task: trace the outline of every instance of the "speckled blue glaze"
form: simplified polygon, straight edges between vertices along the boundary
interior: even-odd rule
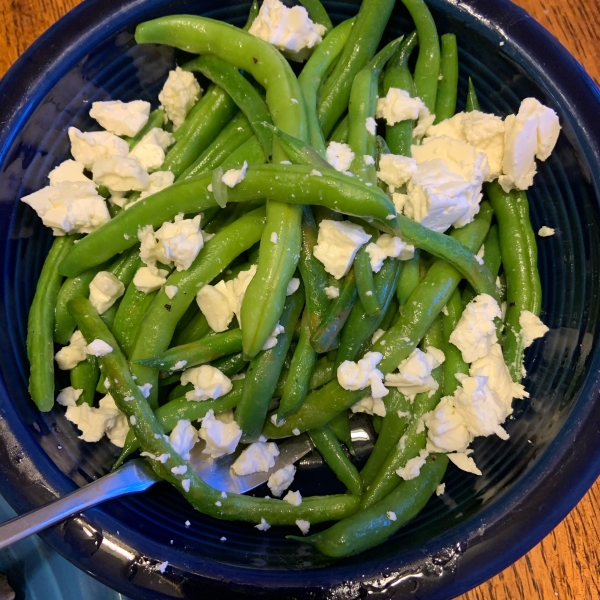
[[[597,88],[565,49],[523,11],[506,0],[429,1],[440,30],[457,33],[461,60],[460,98],[465,98],[467,77],[473,77],[484,109],[502,115],[516,111],[521,98],[532,95],[557,110],[564,129],[553,157],[541,166],[530,196],[534,230],[545,224],[557,229],[556,236],[539,240],[539,262],[544,294],[542,317],[552,331],[529,350],[526,362],[529,399],[515,402],[514,417],[506,424],[511,440],[486,439],[475,442],[475,458],[484,475],[478,478],[450,468],[446,477],[446,495],[434,498],[412,523],[380,547],[346,560],[333,562],[304,545],[285,540],[286,528],[260,533],[249,524],[223,523],[196,513],[167,485],[93,509],[45,532],[43,537],[74,564],[132,598],[305,598],[452,598],[495,574],[529,550],[569,512],[600,473],[598,312],[600,304],[599,132],[600,97]],[[28,398],[25,335],[27,312],[51,237],[30,209],[16,200],[44,185],[48,171],[68,156],[67,126],[95,127],[87,112],[92,100],[143,98],[153,102],[177,55],[172,49],[154,46],[136,47],[132,35],[137,22],[172,13],[195,13],[242,24],[247,16],[248,3],[177,0],[87,0],[56,24],[29,49],[0,83],[0,223],[2,274],[0,281],[0,438],[0,492],[21,513],[106,473],[116,453],[110,443],[84,444],[58,408],[41,416]],[[317,457],[304,460],[296,483],[304,495],[340,491]],[[410,20],[399,2],[388,27],[387,38],[409,31]],[[356,2],[325,2],[334,23],[356,13]],[[169,566],[163,575],[152,566],[168,559]]]

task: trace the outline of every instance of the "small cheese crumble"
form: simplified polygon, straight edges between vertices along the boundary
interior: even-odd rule
[[[555,235],[555,229],[546,226],[542,226],[538,231],[538,235],[541,237],[547,237]]]
[[[271,527],[263,517],[261,517],[261,521],[260,524],[256,525],[255,524],[255,528],[261,531],[267,531]]]

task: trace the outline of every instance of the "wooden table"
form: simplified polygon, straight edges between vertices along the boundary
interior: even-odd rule
[[[536,547],[520,560],[486,583],[462,596],[460,600],[580,600],[597,600],[600,596],[600,479],[564,521]],[[600,0],[516,0],[559,39],[584,66],[596,82],[600,83]],[[4,74],[11,64],[40,34],[81,0],[2,0],[2,21],[0,25],[0,75]]]

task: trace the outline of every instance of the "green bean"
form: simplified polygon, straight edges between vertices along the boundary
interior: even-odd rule
[[[339,441],[345,445],[352,456],[355,456],[356,454],[352,440],[352,435],[350,423],[350,414],[348,410],[341,412],[330,420],[329,424]]]
[[[440,78],[438,84],[438,89],[435,107],[436,123],[452,117],[456,111],[458,80],[458,54],[456,38],[455,34],[445,34],[441,36],[441,49]]]
[[[324,79],[342,51],[348,39],[354,20],[352,19],[343,22],[330,32],[316,48],[299,75],[298,80],[304,96],[307,110],[307,118],[310,135],[310,141],[312,146],[321,156],[325,157],[325,142],[318,116],[317,107],[319,90]]]
[[[168,151],[161,169],[171,171],[177,179],[209,145],[216,137],[221,130],[233,117],[237,109],[235,103],[227,93],[215,86],[210,86],[199,102],[200,109],[189,117],[189,130],[180,137]]]
[[[290,161],[294,164],[309,165],[318,169],[331,169],[331,165],[309,144],[287,134],[276,128],[273,128],[273,131],[277,137]]]
[[[363,344],[371,337],[382,321],[397,288],[402,269],[402,263],[395,259],[388,259],[376,275],[375,292],[382,308],[379,314],[373,316],[369,315],[361,304],[357,303],[352,310],[342,330],[340,338],[340,345],[336,361],[336,368],[345,360],[353,361],[359,355],[359,351]]]
[[[264,517],[271,524],[294,524],[297,519],[305,519],[313,523],[347,517],[356,510],[358,501],[356,497],[348,495],[305,498],[300,506],[293,506],[287,502],[228,493],[226,499],[221,493],[201,480],[164,437],[164,430],[140,391],[128,368],[127,362],[116,341],[87,300],[79,298],[70,301],[70,309],[86,340],[100,339],[113,348],[112,352],[100,358],[111,384],[111,393],[117,406],[127,417],[143,451],[155,456],[167,455],[165,462],[150,459],[150,464],[158,476],[175,486],[194,508],[210,516],[228,520],[239,520],[257,523]],[[175,475],[172,469],[188,467],[184,475]]]
[[[224,172],[232,168],[241,168],[245,161],[249,165],[265,164],[267,158],[265,155],[261,145],[256,136],[252,136],[237,149],[230,154],[228,158],[225,159],[221,165],[220,165]]]
[[[401,393],[395,388],[390,388],[390,393],[383,399],[386,409],[386,414],[383,418],[376,442],[368,459],[360,474],[364,485],[367,486],[371,484],[387,457],[397,444],[404,433],[409,423],[412,411],[412,403]]]
[[[271,131],[264,127],[263,123],[272,123],[270,114],[266,104],[258,92],[246,78],[236,69],[221,59],[211,56],[200,56],[184,64],[182,69],[194,72],[198,71],[212,81],[229,95],[246,118],[259,141],[267,157],[271,157],[273,150],[273,137]]]
[[[223,413],[236,407],[242,394],[243,381],[233,381],[231,391],[226,395],[215,400],[207,400],[199,402],[190,401],[184,396],[175,397],[155,410],[154,415],[167,435],[172,431],[180,420],[196,421],[202,419],[211,410],[216,414]],[[134,452],[139,449],[140,445],[131,429],[126,438],[121,454],[112,468],[113,472],[117,468]]]
[[[236,420],[242,431],[242,442],[253,442],[259,438],[264,422],[268,407],[282,370],[284,361],[291,344],[293,330],[300,315],[304,304],[304,290],[301,284],[299,288],[295,293],[288,297],[279,324],[285,329],[277,338],[277,342],[274,347],[262,351],[251,361],[247,371],[241,399],[236,410]]]
[[[330,425],[324,425],[323,427],[307,431],[310,437],[317,450],[338,479],[342,482],[351,493],[358,496],[362,493],[362,480],[356,468],[346,455]]]
[[[253,132],[248,121],[244,115],[240,113],[229,122],[221,131],[215,139],[199,157],[182,172],[180,179],[184,179],[209,172],[222,165],[226,158],[230,155],[253,136]]]
[[[407,261],[404,261],[402,273],[401,273],[396,292],[399,305],[402,307],[406,304],[408,299],[420,281],[420,251],[415,249],[414,257]]]
[[[123,136],[123,139],[128,143],[130,150],[134,148],[144,136],[154,128],[162,128],[165,121],[165,112],[161,109],[156,109],[149,114],[148,120],[146,123],[135,136]]]
[[[469,369],[467,364],[462,358],[462,354],[458,348],[453,344],[449,340],[451,334],[454,330],[463,312],[464,304],[459,290],[455,289],[446,306],[442,317],[444,341],[443,349],[445,357],[443,365],[444,377],[444,396],[453,395],[459,384],[455,376],[458,373],[469,374]]]
[[[362,508],[366,508],[377,502],[389,494],[399,483],[396,473],[397,469],[404,467],[407,461],[419,455],[419,452],[425,448],[427,439],[427,432],[422,423],[423,416],[434,409],[443,395],[443,367],[439,366],[431,372],[432,376],[439,386],[436,392],[424,392],[417,395],[412,403],[411,420],[407,427],[401,442],[392,448],[366,490],[361,503]],[[443,346],[443,337],[441,315],[438,315],[423,340],[422,347],[432,346],[439,349]]]
[[[348,139],[349,129],[349,119],[347,114],[343,119],[340,120],[333,131],[330,136],[329,141],[334,142],[343,143],[347,143]]]
[[[62,280],[57,267],[73,246],[78,236],[63,236],[55,238],[42,268],[28,318],[27,335],[27,354],[30,366],[29,391],[33,401],[42,413],[51,410],[54,404],[54,346],[53,341],[54,319],[54,309]]]
[[[530,222],[524,222],[517,201],[523,199],[518,192],[505,193],[497,182],[485,185],[487,196],[493,208],[498,224],[500,248],[507,285],[507,307],[505,319],[505,338],[503,348],[505,360],[513,381],[520,382],[522,377],[524,347],[519,320],[522,311],[539,312],[538,304],[539,276],[536,263],[532,263],[532,253],[526,248],[529,240],[525,232],[526,227],[531,227]]]
[[[385,374],[394,371],[403,359],[408,357],[431,326],[436,317],[445,305],[462,278],[461,274],[451,265],[438,258],[434,263],[412,294],[396,324],[391,328],[372,346],[372,350],[381,352],[384,357],[377,367]],[[329,421],[337,414],[358,402],[369,393],[369,387],[363,390],[351,391],[344,390],[337,381],[333,381],[308,395],[300,409],[279,428],[273,427],[268,421],[263,434],[271,438],[279,438],[291,435],[294,428],[303,431],[321,426]],[[451,231],[451,236],[472,251],[479,248],[489,229],[492,216],[491,208],[487,202],[482,202],[479,212],[473,222],[462,228]]]
[[[423,0],[401,0],[412,16],[417,30],[419,41],[419,51],[414,73],[414,82],[417,96],[421,98],[431,113],[435,112],[438,83],[438,78],[440,71],[440,49],[436,26],[429,10]]]
[[[361,4],[360,8],[346,45],[329,77],[322,86],[319,109],[319,117],[324,135],[328,137],[333,128],[348,106],[353,81],[358,72],[363,69],[375,53],[394,5],[394,0],[364,0]]]
[[[354,271],[357,290],[361,305],[367,316],[371,317],[375,317],[381,314],[382,309],[375,285],[373,273],[370,261],[370,257],[363,245],[359,250],[354,261]]]
[[[301,324],[300,335],[296,349],[294,352],[277,412],[277,420],[286,419],[289,415],[294,413],[301,405],[308,392],[308,385],[314,370],[318,356],[312,347],[310,341],[311,330],[310,329],[310,320],[308,308],[305,308],[302,318]]]
[[[311,208],[308,204],[303,210],[302,223],[302,240],[301,253],[298,267],[304,284],[306,297],[306,310],[308,323],[311,333],[315,333],[329,306],[330,302],[324,290],[328,282],[328,277],[323,265],[319,260],[314,257],[313,250],[318,238],[318,232]]]
[[[323,25],[327,31],[331,30],[333,26],[331,20],[328,15],[326,10],[319,0],[300,0],[300,4],[305,7],[311,20],[315,23]]]
[[[174,285],[178,287],[178,293],[170,300],[166,294],[164,287],[159,290],[140,326],[135,342],[130,355],[131,361],[152,356],[167,349],[171,340],[177,322],[194,300],[199,289],[210,282],[225,269],[232,260],[253,245],[259,239],[265,219],[264,209],[258,209],[242,217],[235,223],[223,229],[206,243],[190,267],[185,271],[174,271],[167,280],[166,285]],[[135,364],[131,369],[137,377],[139,384],[151,383],[152,387],[148,401],[156,404],[157,382],[157,371]]]
[[[311,337],[311,343],[314,349],[319,353],[326,352],[333,348],[335,340],[342,329],[358,297],[354,270],[350,270],[350,272],[345,276],[339,296],[332,302],[329,309],[323,317],[319,326],[315,332]]]
[[[252,0],[249,12],[247,21],[243,29],[247,32],[258,15],[260,7],[259,6],[258,0]]]
[[[88,355],[85,360],[78,363],[69,373],[71,386],[75,389],[83,390],[76,403],[81,404],[85,403],[91,406],[94,404],[95,393],[100,373],[97,363],[96,356]]]
[[[392,493],[376,504],[365,510],[360,511],[325,530],[308,537],[289,536],[290,538],[312,545],[325,555],[338,558],[353,555],[380,544],[418,514],[423,509],[441,481],[448,465],[447,455],[438,454],[428,456],[417,478],[401,482]]]
[[[400,306],[394,294],[390,300],[388,309],[385,314],[384,317],[379,326],[383,331],[387,331],[395,322],[399,318],[399,314]],[[400,277],[404,267],[404,265],[400,271]]]
[[[414,83],[408,67],[408,62],[411,55],[418,43],[418,37],[416,32],[412,32],[402,43],[396,56],[392,58],[388,64],[384,74],[384,94],[387,94],[391,87],[407,91],[413,98],[416,94]],[[410,156],[411,154],[412,135],[414,123],[411,119],[386,126],[386,141],[392,154]]]
[[[154,357],[136,360],[136,363],[163,371],[175,371],[190,368],[194,366],[209,363],[216,359],[242,350],[241,339],[241,331],[239,328],[207,336],[199,340],[185,345],[173,347]]]
[[[501,258],[499,237],[497,225],[492,225],[483,245],[484,251],[484,255],[483,260],[493,277],[497,277],[501,266]],[[476,296],[473,288],[468,284],[462,294],[462,301],[463,305],[467,304]]]
[[[466,102],[465,112],[480,111],[480,106],[476,92],[471,78],[469,76],[468,85],[468,90]]]
[[[218,369],[229,378],[241,371],[248,363],[243,357],[241,352],[215,360],[211,365]]]
[[[198,311],[191,320],[186,328],[182,330],[177,334],[174,335],[173,342],[173,346],[180,346],[195,342],[201,339],[212,331],[205,316],[202,312]]]

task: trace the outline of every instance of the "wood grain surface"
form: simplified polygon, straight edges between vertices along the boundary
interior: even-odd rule
[[[529,553],[503,572],[479,587],[461,596],[459,600],[600,600],[600,479],[579,504],[557,528]],[[600,84],[600,0],[515,0],[557,37],[577,58],[596,82]],[[2,14],[0,25],[0,77],[39,35],[79,2],[79,0],[1,0]]]

